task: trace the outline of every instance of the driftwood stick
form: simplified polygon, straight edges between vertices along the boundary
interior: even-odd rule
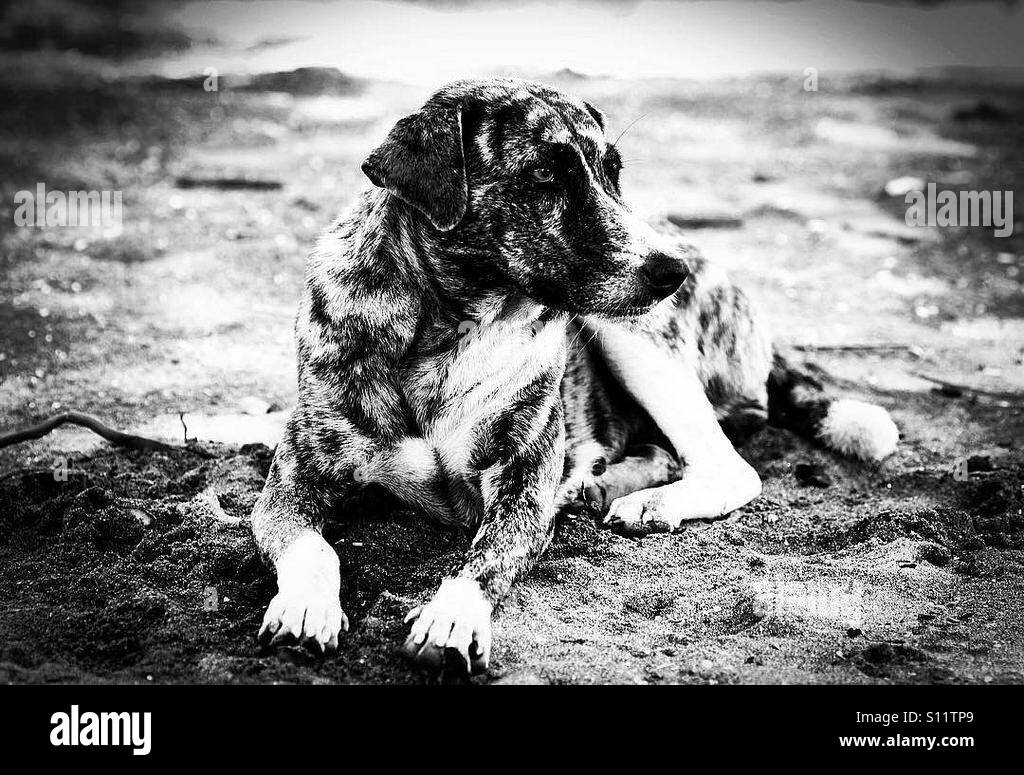
[[[1012,401],[1020,401],[1024,402],[1024,393],[1004,391],[991,391],[951,382],[944,380],[919,372],[914,372],[914,376],[937,385],[948,390],[957,391],[961,393],[971,393],[1001,400]]]
[[[127,433],[111,428],[93,416],[73,411],[53,416],[37,424],[21,430],[0,433],[0,448],[27,441],[41,438],[64,424],[78,425],[87,428],[116,446],[132,449],[144,450],[173,451],[181,448],[152,439]]]
[[[864,344],[843,344],[831,345],[799,344],[791,346],[794,350],[805,352],[876,352],[899,351],[914,352],[914,348],[909,345],[898,343],[866,343]]]

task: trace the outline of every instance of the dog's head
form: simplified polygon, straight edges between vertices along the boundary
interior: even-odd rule
[[[429,222],[431,236],[468,293],[501,290],[522,294],[552,308],[577,314],[627,316],[643,313],[678,289],[689,272],[681,252],[625,207],[618,182],[622,165],[618,150],[605,137],[603,115],[591,105],[541,84],[509,79],[457,81],[436,92],[419,111],[399,121],[382,144],[364,161],[363,170],[371,181],[415,208]]]

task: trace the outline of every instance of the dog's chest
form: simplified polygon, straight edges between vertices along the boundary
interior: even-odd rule
[[[402,374],[402,387],[421,433],[439,452],[452,470],[463,470],[472,454],[486,439],[491,423],[506,412],[526,386],[535,380],[538,374],[558,363],[564,341],[564,327],[554,324],[547,325],[497,324],[468,328],[453,351],[412,359]]]

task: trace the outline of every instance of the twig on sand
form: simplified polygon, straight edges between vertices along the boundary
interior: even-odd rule
[[[190,444],[190,441],[188,435],[188,428],[184,418],[185,418],[185,412],[179,412],[179,419],[183,428],[183,434],[184,442],[186,446]]]
[[[866,343],[864,344],[847,344],[827,345],[805,344],[793,345],[793,349],[803,352],[906,352],[917,358],[921,356],[917,348],[906,344],[898,343]]]
[[[937,385],[949,395],[961,395],[965,393],[970,393],[1004,401],[1015,401],[1024,402],[1024,394],[1010,391],[991,391],[951,382],[944,380],[919,372],[914,372],[914,376]]]
[[[22,442],[41,438],[60,426],[67,424],[78,425],[87,428],[116,446],[132,449],[172,452],[183,449],[200,454],[208,454],[189,446],[183,448],[156,440],[119,431],[108,426],[93,416],[73,411],[53,416],[37,424],[23,430],[0,433],[0,449]]]

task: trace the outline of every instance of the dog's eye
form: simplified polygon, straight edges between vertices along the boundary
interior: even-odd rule
[[[548,167],[537,167],[532,170],[532,176],[537,182],[544,183],[551,183],[554,179],[554,170]]]

